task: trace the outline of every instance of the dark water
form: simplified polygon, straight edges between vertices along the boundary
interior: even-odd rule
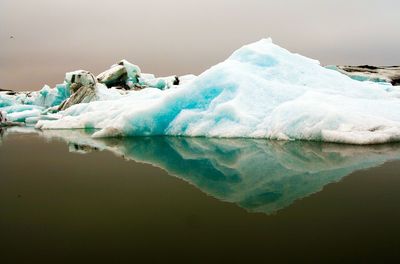
[[[258,260],[263,262],[310,261],[316,262],[371,261],[380,262],[399,258],[400,186],[400,145],[387,145],[363,147],[303,142],[278,142],[261,140],[185,138],[164,137],[94,140],[89,133],[81,131],[14,132],[4,131],[0,148],[0,263],[94,263],[99,262],[116,263],[155,262],[246,262]]]

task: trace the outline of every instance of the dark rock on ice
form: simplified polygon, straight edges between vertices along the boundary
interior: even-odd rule
[[[338,71],[356,80],[362,81],[385,82],[390,83],[393,85],[400,85],[400,66],[379,66],[363,65],[358,66],[329,66],[327,67]]]
[[[111,68],[101,73],[97,77],[97,82],[105,84],[108,88],[114,87],[118,87],[129,90],[130,88],[134,88],[139,82],[141,71],[139,67],[125,60],[122,60],[116,64],[111,66]]]
[[[73,105],[81,103],[88,103],[92,101],[96,100],[96,86],[97,82],[93,74],[87,71],[79,70],[74,72],[68,73],[67,72],[65,80],[70,86],[71,96],[66,100],[59,106],[58,110],[64,110],[68,108]]]
[[[98,82],[105,84],[108,87],[121,86],[126,86],[127,74],[125,67],[122,65],[114,65],[109,69],[99,74],[97,77]]]

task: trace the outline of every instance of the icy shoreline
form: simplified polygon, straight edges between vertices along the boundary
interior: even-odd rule
[[[321,67],[319,62],[288,51],[274,44],[268,38],[238,49],[226,61],[214,66],[197,77],[192,75],[157,78],[153,75],[141,73],[140,68],[124,60],[95,77],[89,72],[80,70],[66,74],[65,82],[53,88],[46,86],[40,91],[24,93],[0,92],[0,110],[9,121],[22,122],[40,129],[78,129],[87,128],[100,129],[92,136],[99,137],[163,135],[217,137],[229,138],[236,137],[265,138],[283,140],[306,140],[353,144],[374,144],[400,141],[400,88],[389,83],[353,80],[339,71]]]

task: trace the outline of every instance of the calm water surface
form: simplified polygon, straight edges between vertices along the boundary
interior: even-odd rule
[[[90,131],[3,131],[0,148],[0,253],[1,263],[16,263],[109,262],[201,262],[244,262],[257,259],[265,262],[288,261],[375,261],[392,260],[400,257],[400,204],[400,144],[365,147],[303,142],[284,142],[244,139],[217,139],[162,137],[96,140],[90,137]]]

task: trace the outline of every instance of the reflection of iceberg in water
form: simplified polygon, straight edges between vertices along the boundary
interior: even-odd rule
[[[148,163],[161,168],[170,174],[180,178],[194,185],[204,192],[220,200],[235,203],[248,210],[254,212],[273,213],[288,206],[297,200],[322,190],[325,185],[339,180],[354,171],[377,166],[389,160],[399,159],[400,155],[400,145],[356,146],[303,142],[287,142],[245,139],[220,139],[169,137],[142,137],[119,139],[109,139],[97,140],[90,137],[90,133],[86,133],[82,131],[50,131],[38,132],[46,138],[61,138],[68,142],[72,151],[85,152],[95,150],[108,150],[127,159]]]
[[[1,146],[4,134],[4,129],[0,127],[0,146]]]

